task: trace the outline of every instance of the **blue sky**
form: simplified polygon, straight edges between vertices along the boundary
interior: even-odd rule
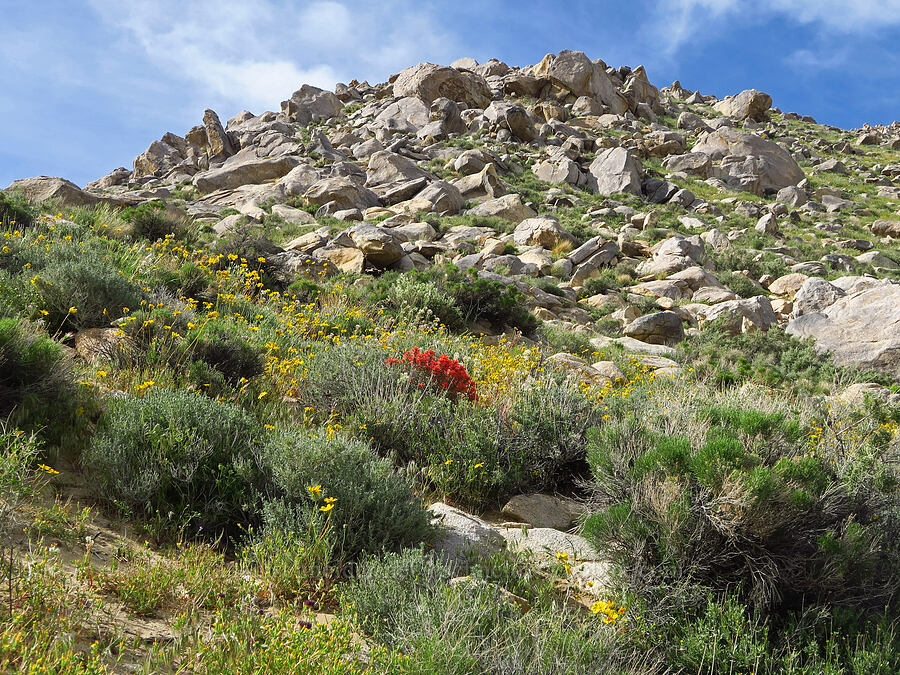
[[[436,2],[423,0],[87,0],[0,0],[0,188],[16,178],[39,174],[63,176],[81,185],[119,166],[130,166],[134,156],[167,131],[182,134],[201,120],[204,108],[213,107],[224,120],[244,108],[256,113],[274,109],[304,82],[326,87],[355,78],[379,82],[406,66],[425,61],[448,63],[464,55],[482,61],[494,56],[514,66],[538,62],[546,53],[575,48],[615,66],[644,64],[653,83],[661,87],[678,78],[684,87],[722,96],[752,87],[771,93],[777,107],[815,116],[818,121],[848,128],[900,119],[900,0],[632,0],[628,2],[495,0]]]

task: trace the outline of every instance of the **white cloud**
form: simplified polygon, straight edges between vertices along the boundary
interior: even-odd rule
[[[779,12],[800,23],[817,23],[833,31],[842,33],[873,30],[890,26],[900,24],[900,0],[765,0],[762,4],[771,11]]]
[[[716,34],[723,29],[732,28],[739,22],[758,22],[768,19],[779,18],[799,24],[817,26],[823,38],[833,38],[851,33],[873,32],[900,25],[900,0],[659,0],[649,27],[653,38],[658,40],[667,56],[672,56],[693,39]]]
[[[178,0],[88,0],[105,23],[121,31],[154,64],[170,77],[184,78],[198,85],[197,95],[209,94],[240,107],[274,109],[303,83],[330,88],[338,81],[368,78],[381,79],[424,58],[450,60],[455,39],[448,35],[428,8],[414,0],[392,0],[373,4],[360,0],[316,0],[308,3],[297,0],[196,0],[187,4]]]

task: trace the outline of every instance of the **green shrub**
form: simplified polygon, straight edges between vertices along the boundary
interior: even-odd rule
[[[454,299],[447,291],[439,289],[430,281],[412,274],[405,274],[396,279],[389,291],[389,299],[398,308],[405,306],[416,308],[425,308],[444,325],[451,330],[458,330],[464,328],[465,324],[462,313],[455,303]]]
[[[280,287],[285,268],[273,258],[283,250],[269,240],[264,231],[247,225],[239,226],[216,241],[214,248],[215,252],[221,255],[221,260],[211,268],[221,271],[230,267],[239,268],[243,265],[245,269],[257,272],[260,276],[260,282],[267,287]]]
[[[508,327],[516,327],[524,333],[532,333],[539,321],[524,307],[524,295],[514,286],[508,286],[500,282],[479,277],[473,267],[463,273],[452,265],[433,268],[425,272],[413,272],[403,276],[410,278],[403,282],[397,296],[398,300],[405,294],[410,302],[426,300],[429,309],[448,327],[462,327],[465,323],[485,321],[498,330]],[[425,284],[433,286],[437,291],[432,291]]]
[[[59,345],[27,324],[12,318],[0,320],[0,417],[6,418],[16,407],[22,406],[30,412],[36,412],[41,408],[47,409],[59,404],[67,397],[72,395],[73,384],[69,366]]]
[[[736,272],[746,270],[752,278],[757,279],[767,274],[777,277],[782,276],[788,272],[787,268],[782,259],[773,253],[765,252],[744,247],[744,243],[736,242],[735,244],[720,251],[708,250],[708,258],[713,261],[716,270]]]
[[[301,279],[292,283],[288,288],[288,293],[292,296],[295,301],[301,304],[309,304],[315,302],[324,290],[322,286],[308,279]]]
[[[621,265],[614,268],[606,268],[600,271],[600,274],[587,280],[584,284],[581,295],[588,296],[599,294],[618,289],[629,283],[635,274],[633,269]]]
[[[514,327],[526,334],[532,333],[539,323],[536,318],[524,307],[525,301],[523,294],[513,286],[508,286],[496,281],[479,277],[471,267],[466,274],[456,271],[449,271],[444,282],[446,289],[453,299],[463,317],[467,322],[486,321],[496,328]]]
[[[192,262],[187,262],[177,269],[160,268],[154,271],[155,281],[177,297],[204,299],[205,292],[213,281],[213,277],[209,270]]]
[[[567,382],[548,377],[516,392],[516,403],[511,406],[450,400],[442,394],[417,388],[415,383],[385,363],[385,354],[378,345],[359,342],[332,347],[324,357],[313,359],[301,396],[305,404],[320,411],[334,411],[343,415],[348,429],[362,429],[379,453],[403,464],[411,462],[431,472],[429,479],[435,490],[470,505],[484,506],[517,491],[551,489],[585,470],[586,428],[598,423],[603,412]]]
[[[233,384],[237,383],[242,379],[249,380],[263,372],[263,359],[258,349],[251,345],[247,341],[223,331],[215,331],[196,342],[193,347],[194,356],[219,371],[227,381]]]
[[[402,623],[404,616],[426,597],[430,599],[436,598],[453,575],[451,565],[420,548],[414,548],[395,553],[390,553],[380,557],[367,556],[358,564],[354,580],[342,588],[340,596],[342,604],[356,612],[360,619],[360,625],[366,633],[388,644],[392,642],[392,633]]]
[[[321,522],[328,522],[323,516],[308,532],[285,531],[270,527],[261,533],[249,532],[250,536],[239,554],[240,563],[254,578],[259,579],[267,585],[270,595],[283,601],[314,601],[329,591],[334,575],[331,563],[331,543],[327,538],[327,530],[323,532]]]
[[[132,281],[127,278],[115,267],[98,256],[83,255],[79,258],[55,260],[50,262],[41,272],[35,284],[39,296],[38,305],[44,314],[46,322],[50,330],[82,330],[88,328],[108,326],[112,320],[121,316],[125,307],[134,308],[139,306],[142,295],[141,289]]]
[[[395,551],[430,539],[432,532],[429,516],[420,500],[414,495],[408,482],[393,470],[391,463],[376,456],[364,442],[345,438],[322,428],[318,433],[303,434],[289,432],[273,435],[265,449],[263,463],[272,480],[264,509],[264,521],[267,528],[288,532],[308,532],[312,521],[326,505],[325,498],[337,499],[329,511],[330,523],[329,536],[335,552],[345,559],[354,559],[367,552]],[[321,498],[309,490],[310,486],[321,486]]]
[[[92,468],[98,496],[135,512],[150,515],[157,511],[196,512],[196,525],[212,536],[224,531],[234,532],[238,523],[247,522],[256,515],[255,491],[261,487],[261,473],[258,461],[263,442],[260,426],[248,413],[230,403],[220,403],[194,392],[151,389],[141,398],[129,396],[109,400],[96,437],[85,455],[84,464]]]
[[[719,280],[740,298],[750,298],[762,295],[767,295],[765,289],[756,284],[743,274],[736,272],[725,271],[718,273]]]
[[[771,386],[784,385],[808,395],[813,392],[830,393],[831,385],[837,381],[847,384],[854,382],[875,382],[887,385],[891,383],[891,378],[873,371],[862,371],[855,368],[835,366],[833,360],[816,352],[813,340],[799,340],[786,334],[783,329],[774,327],[765,332],[761,331],[731,335],[716,321],[688,337],[678,346],[678,358],[680,362],[693,368],[699,375],[717,379],[722,383],[754,381]]]
[[[41,444],[38,438],[33,434],[27,434],[8,425],[0,420],[0,496],[0,516],[7,517],[3,512],[5,507],[13,506],[9,502],[14,502],[16,498],[31,495],[35,490],[35,463],[41,453]]]
[[[671,671],[715,675],[719,673],[863,673],[875,675],[894,674],[900,666],[900,636],[896,624],[878,613],[865,614],[843,610],[832,612],[810,606],[806,611],[767,616],[753,611],[731,594],[709,594],[694,607],[669,612],[663,621],[652,623],[640,616],[633,627],[645,648],[657,652]]]
[[[138,207],[131,220],[131,236],[135,238],[141,238],[153,241],[176,235],[183,229],[181,223],[167,216],[164,211],[149,209],[142,210]]]
[[[359,616],[360,628],[379,642],[398,649],[405,655],[403,671],[417,673],[561,673],[577,675],[602,672],[657,672],[644,644],[636,649],[599,620],[558,600],[534,606],[525,614],[484,571],[477,567],[472,570],[470,579],[449,585],[450,568],[420,550],[409,550],[383,559],[366,559],[358,568],[357,578],[342,589],[341,605]]]
[[[0,192],[0,227],[14,229],[23,229],[31,226],[34,216],[34,212],[32,206],[20,195]]]
[[[691,434],[673,434],[668,418],[644,414],[640,405],[591,437],[589,459],[603,507],[587,520],[584,533],[593,544],[621,560],[634,576],[635,587],[647,586],[651,573],[672,583],[689,583],[720,590],[740,588],[749,602],[758,608],[784,604],[790,607],[825,598],[836,604],[880,606],[900,589],[897,554],[885,543],[897,536],[898,526],[891,515],[900,505],[895,480],[882,478],[884,467],[871,460],[890,450],[871,446],[854,461],[828,461],[826,454],[809,454],[809,438],[801,425],[782,414],[719,404],[703,407],[702,400],[692,402],[692,419],[683,420]]]
[[[565,352],[588,359],[592,357],[596,350],[590,343],[592,334],[574,332],[552,324],[542,323],[536,333],[546,345],[554,352]]]

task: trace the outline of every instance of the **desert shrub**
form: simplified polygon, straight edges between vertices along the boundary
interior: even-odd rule
[[[0,422],[0,495],[0,516],[6,517],[5,508],[13,506],[16,498],[32,494],[35,490],[35,464],[41,453],[41,442],[34,434],[28,434],[16,429],[4,422]]]
[[[66,397],[72,395],[73,384],[69,365],[59,345],[27,324],[15,319],[0,319],[0,417],[6,418],[16,407],[25,407],[25,414],[38,412],[42,408],[46,410],[62,402]]]
[[[215,270],[224,270],[230,267],[241,268],[258,273],[261,281],[266,287],[279,287],[284,274],[283,266],[274,258],[282,249],[269,240],[264,232],[246,225],[237,227],[215,242],[214,249],[219,256],[219,261],[210,267]]]
[[[473,270],[465,275],[457,272],[449,274],[446,282],[446,287],[466,321],[488,321],[494,328],[514,327],[527,334],[532,333],[539,323],[526,308],[523,294],[514,287],[505,285],[499,282],[478,277]]]
[[[542,323],[536,333],[547,346],[554,352],[564,352],[590,359],[596,350],[590,343],[591,334],[577,333],[552,324]]]
[[[605,293],[611,290],[619,289],[630,282],[634,275],[634,270],[623,265],[620,265],[614,268],[605,268],[596,276],[585,281],[582,291],[582,295],[587,296],[598,294]]]
[[[126,209],[122,215],[123,219],[131,225],[130,235],[134,238],[141,238],[153,241],[177,234],[184,229],[181,223],[167,215],[164,206],[161,202],[153,202]]]
[[[143,397],[128,396],[109,400],[94,441],[85,453],[84,462],[94,473],[98,495],[133,512],[151,515],[156,511],[195,512],[197,525],[213,536],[222,531],[233,531],[238,523],[248,522],[255,514],[253,489],[260,485],[261,475],[258,458],[262,442],[260,426],[248,413],[230,403],[219,403],[200,394],[184,390],[174,391],[150,388]]]
[[[367,556],[357,566],[355,579],[341,589],[341,601],[344,606],[352,608],[360,618],[360,625],[366,633],[387,643],[391,642],[391,634],[404,617],[424,597],[435,598],[454,574],[450,564],[420,548],[412,548],[394,553],[389,553],[381,557]]]
[[[755,280],[766,274],[770,274],[776,278],[788,273],[787,267],[781,258],[772,253],[746,248],[739,245],[732,245],[720,251],[709,250],[707,254],[709,259],[713,261],[716,270],[732,272],[746,270]]]
[[[749,298],[766,294],[765,289],[754,283],[746,276],[737,272],[724,271],[717,274],[720,281],[739,297],[744,298]]]
[[[522,281],[543,291],[554,296],[565,298],[565,292],[561,289],[556,281],[546,277],[541,277],[537,278],[531,277],[522,277]]]
[[[19,229],[23,229],[31,226],[34,217],[34,213],[33,209],[26,199],[20,195],[0,192],[0,226],[6,228]]]
[[[318,433],[301,434],[289,432],[274,435],[266,445],[263,462],[271,478],[268,500],[264,507],[264,521],[267,528],[288,532],[308,532],[313,519],[326,509],[330,520],[329,539],[336,554],[345,559],[355,559],[365,552],[395,551],[430,539],[432,531],[428,514],[406,480],[395,472],[388,461],[378,458],[364,442],[346,438],[322,428]]]
[[[442,391],[429,387],[419,388],[416,382],[386,363],[386,354],[378,345],[355,342],[332,347],[326,355],[311,361],[301,396],[305,404],[319,411],[333,411],[344,416],[347,429],[359,429],[381,455],[391,457],[400,464],[413,463],[430,471],[429,482],[437,492],[471,505],[484,506],[514,492],[529,489],[550,489],[586,470],[585,459],[586,429],[599,421],[603,412],[567,382],[549,376],[515,391],[515,401],[487,401],[451,400]]]
[[[521,608],[509,600],[499,585],[486,579],[485,573],[477,566],[471,570],[471,580],[450,584],[451,571],[446,564],[419,550],[410,550],[380,559],[366,559],[359,567],[356,579],[343,588],[341,605],[360,616],[360,627],[378,642],[399,649],[405,656],[407,672],[432,673],[517,673],[526,672],[583,674],[601,672],[653,672],[646,654],[634,652],[596,617],[586,617],[584,611],[574,610],[561,601],[535,606],[523,616]]]
[[[210,333],[197,341],[193,346],[193,354],[195,358],[211,366],[220,372],[226,380],[233,384],[237,383],[242,379],[249,380],[263,372],[263,360],[259,350],[245,340],[224,331],[210,331]]]
[[[866,381],[890,384],[889,378],[875,372],[836,366],[831,359],[816,352],[812,340],[799,340],[786,334],[783,329],[774,327],[765,332],[759,331],[731,336],[719,323],[713,322],[702,331],[691,335],[678,346],[678,360],[694,368],[697,374],[715,379],[724,384],[755,381],[771,385],[784,384],[805,392],[827,391],[836,379],[845,383]]]
[[[297,303],[304,304],[309,304],[315,302],[320,296],[324,290],[322,286],[310,280],[305,279],[301,279],[292,283],[288,288],[288,292]]]
[[[883,675],[896,672],[900,661],[897,650],[900,640],[895,623],[877,614],[867,615],[844,610],[833,612],[813,607],[804,612],[792,612],[768,616],[755,612],[731,594],[709,594],[689,610],[672,610],[663,621],[650,623],[639,615],[633,627],[641,637],[644,648],[654,651],[671,672],[687,672],[708,675],[723,673],[860,673]]]
[[[756,608],[827,600],[836,604],[882,606],[898,590],[897,555],[886,543],[898,535],[895,512],[899,504],[896,476],[875,459],[890,452],[889,446],[865,440],[857,458],[832,459],[826,446],[812,453],[809,445],[818,438],[785,414],[719,403],[706,406],[697,399],[674,420],[666,415],[651,415],[637,401],[612,424],[592,435],[589,457],[601,506],[585,523],[585,537],[630,568],[635,586],[645,588],[666,578],[671,583],[690,583],[718,590],[737,589]],[[673,432],[674,422],[681,422],[687,432]]]
[[[202,299],[203,292],[209,287],[213,279],[212,275],[207,269],[192,262],[188,262],[175,269],[159,268],[154,271],[156,282],[177,297],[181,296]]]
[[[327,538],[329,519],[323,516],[307,532],[286,531],[271,527],[258,533],[250,528],[248,539],[240,551],[239,558],[241,567],[254,577],[265,583],[270,596],[286,602],[315,601],[330,591],[335,576],[332,564],[331,543]]]
[[[458,330],[464,327],[465,323],[461,312],[455,303],[454,299],[447,291],[439,289],[430,281],[411,274],[405,274],[396,279],[389,291],[389,299],[397,307],[407,306],[415,308],[427,308],[431,313],[435,317],[450,330]]]
[[[538,323],[534,316],[524,307],[524,296],[516,287],[479,277],[474,269],[463,272],[452,266],[446,266],[423,272],[409,273],[414,282],[429,282],[437,288],[439,300],[433,300],[434,308],[428,306],[445,325],[448,320],[455,326],[459,323],[458,315],[464,323],[485,321],[495,328],[514,327],[525,333],[530,333],[537,327]],[[447,297],[452,298],[456,311],[446,309],[444,305]],[[420,293],[431,293],[421,289]]]
[[[39,297],[38,303],[49,327],[55,330],[82,330],[87,328],[107,326],[112,320],[121,316],[124,307],[134,308],[140,304],[142,293],[138,285],[121,274],[118,269],[98,256],[84,255],[80,258],[51,261],[40,273],[40,277],[35,284]]]

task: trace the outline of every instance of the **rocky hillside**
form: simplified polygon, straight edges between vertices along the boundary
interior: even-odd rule
[[[685,89],[677,82],[661,90],[650,83],[643,68],[611,68],[578,52],[562,52],[524,69],[463,59],[448,67],[420,63],[375,86],[355,81],[329,92],[305,85],[282,104],[280,113],[238,113],[224,127],[213,110],[182,137],[168,132],[134,160],[132,170],[120,168],[80,190],[60,179],[32,178],[10,185],[31,199],[59,198],[67,206],[105,202],[127,206],[162,200],[222,236],[246,224],[260,228],[286,252],[281,257],[294,269],[325,263],[329,273],[423,270],[447,262],[522,290],[539,320],[577,330],[613,334],[608,321],[598,330],[598,313],[619,321],[624,335],[646,343],[673,345],[688,330],[724,316],[737,332],[785,325],[790,334],[813,337],[842,364],[860,364],[900,377],[900,288],[885,280],[900,279],[900,186],[900,125],[846,131],[816,124],[812,118],[774,109],[769,95],[751,89],[721,100]],[[650,311],[634,297],[650,298],[662,312]]]
[[[770,95],[751,89],[721,99],[673,85],[654,87],[643,68],[617,67],[565,50],[524,68],[464,58],[448,66],[420,63],[377,85],[354,81],[328,92],[305,84],[274,112],[240,112],[224,124],[213,110],[182,136],[167,132],[132,162],[81,188],[62,178],[26,177],[0,192],[0,395],[4,537],[0,670],[26,669],[45,653],[45,672],[524,672],[897,673],[900,494],[900,123],[844,131],[774,107]]]

